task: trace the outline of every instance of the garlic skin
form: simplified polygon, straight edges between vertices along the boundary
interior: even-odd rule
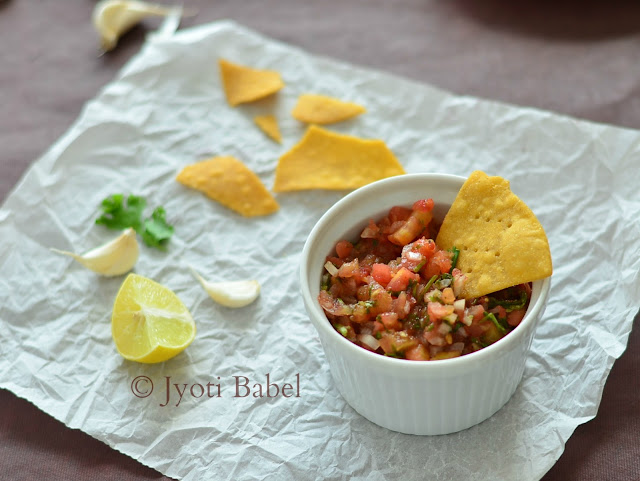
[[[238,308],[246,306],[252,303],[259,296],[260,290],[260,284],[255,280],[234,281],[214,282],[208,282],[203,278],[191,267],[191,271],[194,276],[201,284],[205,290],[214,301],[226,307],[234,308]]]
[[[120,236],[105,244],[80,255],[68,251],[64,251],[52,248],[53,252],[71,257],[89,269],[101,275],[109,277],[121,275],[130,271],[134,266],[137,261],[139,254],[139,247],[136,236],[136,231],[132,228],[127,228]]]
[[[145,17],[154,16],[167,16],[175,13],[181,11],[181,7],[177,7],[173,8],[134,0],[102,0],[95,5],[93,12],[92,19],[93,23],[101,38],[101,47],[105,52],[111,50],[116,46],[120,36],[137,24]]]

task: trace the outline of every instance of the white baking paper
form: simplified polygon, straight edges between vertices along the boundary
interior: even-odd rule
[[[79,429],[168,476],[190,480],[210,479],[537,480],[553,465],[576,426],[594,417],[611,364],[624,350],[640,298],[640,227],[640,194],[633,180],[640,164],[640,133],[474,98],[455,96],[428,86],[311,55],[226,21],[154,38],[84,110],[70,130],[29,170],[0,211],[0,384],[71,427]],[[392,432],[368,422],[346,404],[332,382],[319,340],[304,310],[298,290],[297,270],[301,249],[315,221],[346,192],[302,192],[277,195],[281,210],[268,217],[245,219],[175,182],[175,175],[183,166],[212,154],[236,155],[271,187],[277,158],[299,140],[304,128],[289,116],[298,95],[309,91],[328,94],[366,105],[367,114],[331,128],[363,137],[384,139],[409,173],[434,172],[467,175],[476,168],[510,179],[513,190],[536,212],[550,239],[555,271],[548,307],[537,331],[523,381],[510,402],[491,419],[462,433],[424,438]],[[125,362],[115,351],[110,332],[111,307],[122,278],[102,279],[68,258],[53,254],[48,247],[84,251],[114,237],[114,232],[93,224],[102,199],[116,192],[144,195],[150,208],[163,204],[176,231],[166,254],[143,247],[136,271],[173,289],[190,308],[198,327],[197,339],[183,354],[158,366]],[[231,109],[223,96],[217,64],[219,56],[249,66],[279,70],[287,86],[271,100]],[[189,274],[189,264],[211,280],[258,278],[263,288],[257,303],[235,311],[215,304]],[[267,388],[266,374],[273,383],[291,383],[290,397],[235,397],[235,378]],[[267,139],[251,122],[254,114],[276,113],[285,139],[282,147]],[[181,401],[174,385],[166,401],[167,379],[184,393]]]

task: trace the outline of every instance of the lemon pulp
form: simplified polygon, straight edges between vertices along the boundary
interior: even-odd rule
[[[157,363],[170,359],[184,350],[195,339],[196,327],[190,312],[174,292],[153,280],[132,273],[128,275],[121,286],[114,302],[112,317],[112,335],[118,352],[126,359],[143,363]]]

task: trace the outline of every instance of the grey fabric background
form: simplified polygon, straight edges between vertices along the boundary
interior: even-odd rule
[[[183,22],[184,27],[228,17],[268,35],[315,53],[394,73],[459,93],[541,108],[590,120],[640,129],[640,4],[633,1],[611,1],[425,0],[186,0],[182,3],[198,12]],[[30,163],[45,151],[72,123],[84,105],[140,47],[146,33],[159,23],[149,19],[125,36],[116,50],[99,58],[97,38],[90,21],[94,0],[0,0],[0,201],[6,197]],[[0,390],[0,479],[23,480],[37,479],[116,480],[169,479],[80,432],[71,430],[7,391]],[[632,331],[627,351],[616,363],[607,382],[597,418],[577,428],[560,460],[543,479],[547,481],[594,480],[640,480],[640,333]],[[309,473],[310,479],[323,474]]]

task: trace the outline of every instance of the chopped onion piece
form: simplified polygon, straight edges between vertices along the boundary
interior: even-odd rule
[[[465,299],[458,299],[453,303],[455,311],[463,311],[465,307]]]
[[[327,261],[324,266],[327,271],[333,276],[336,276],[338,272],[338,269],[329,261]]]
[[[449,333],[452,329],[450,325],[448,323],[444,322],[440,324],[437,331],[444,335],[445,334]]]
[[[468,326],[471,326],[473,320],[473,316],[471,315],[464,315],[462,321],[463,323]]]
[[[454,293],[456,297],[460,295],[463,289],[467,279],[465,275],[463,274],[459,274],[461,275],[454,275],[453,286]]]
[[[450,348],[450,351],[457,351],[462,352],[464,348],[464,343],[460,342],[459,342],[452,344]]]
[[[441,301],[442,293],[440,290],[436,289],[432,289],[424,295],[424,301],[427,302],[431,301],[432,302],[439,302]]]
[[[373,350],[377,350],[380,346],[380,344],[378,340],[370,334],[361,334],[358,336],[358,340],[369,347]]]
[[[451,325],[455,324],[458,318],[457,314],[453,313],[443,317],[442,319]]]

